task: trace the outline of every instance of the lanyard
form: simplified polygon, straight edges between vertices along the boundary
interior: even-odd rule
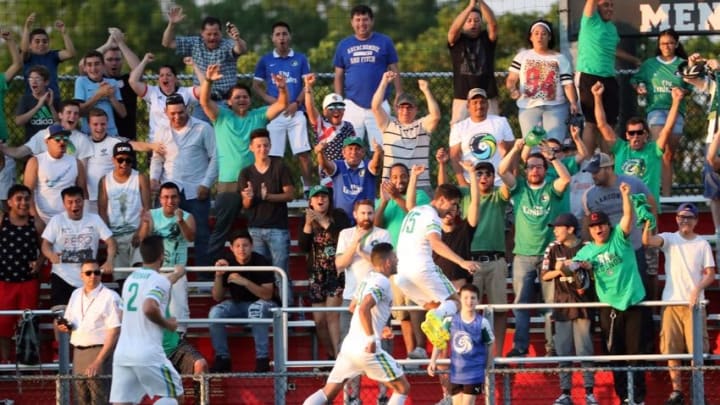
[[[95,296],[90,300],[90,301],[86,308],[84,304],[84,298],[85,294],[84,291],[81,295],[81,320],[84,321],[85,316],[94,302],[101,292],[104,287],[105,286],[101,285],[100,288]]]

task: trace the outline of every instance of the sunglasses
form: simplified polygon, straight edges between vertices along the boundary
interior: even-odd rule
[[[332,105],[327,107],[328,111],[332,112],[335,111],[344,111],[345,109],[345,107],[343,106],[332,106]]]
[[[116,158],[116,160],[118,163],[119,164],[123,164],[127,163],[128,164],[132,164],[134,161],[134,159],[130,158]]]
[[[494,177],[494,174],[491,172],[487,170],[479,170],[476,172],[478,177],[484,177],[482,176],[489,177]]]
[[[639,136],[644,135],[645,131],[644,130],[640,130],[628,131],[630,130],[626,131],[626,132],[628,136]]]
[[[95,269],[97,270],[89,270],[84,272],[85,276],[89,276],[88,277],[95,275],[93,276],[100,276],[102,273],[100,269]]]
[[[690,216],[686,215],[678,215],[676,216],[679,221],[690,221],[696,219],[696,217],[691,215]]]
[[[50,138],[57,142],[64,141],[64,142],[68,142],[70,138],[69,136],[65,135],[56,135],[58,136],[53,136]]]

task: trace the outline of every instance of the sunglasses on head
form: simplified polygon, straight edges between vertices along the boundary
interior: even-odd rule
[[[632,136],[639,136],[644,134],[646,132],[643,130],[634,130],[632,131],[628,130],[627,132],[626,130],[627,135]]]
[[[57,142],[63,141],[65,142],[69,141],[69,136],[67,135],[55,135],[57,136],[53,136],[50,138]]]
[[[102,273],[100,269],[95,269],[97,270],[89,270],[84,272],[85,276],[100,276]]]
[[[131,164],[134,162],[133,158],[125,158],[119,157],[115,159],[118,163],[119,164],[125,164],[123,163]]]

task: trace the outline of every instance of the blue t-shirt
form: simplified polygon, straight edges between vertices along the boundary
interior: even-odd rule
[[[118,101],[122,101],[122,97],[119,89],[123,86],[123,82],[108,78],[103,78],[101,82],[96,82],[85,76],[79,76],[75,82],[74,98],[79,100],[86,101],[90,99],[97,92],[102,82],[105,82],[114,87],[115,97]],[[111,136],[118,136],[118,130],[115,123],[113,107],[109,99],[105,97],[97,102],[94,107],[101,109],[108,115],[107,134]],[[83,117],[81,131],[85,133],[90,133],[87,118]]]
[[[254,155],[249,151],[250,135],[253,129],[264,128],[267,124],[267,106],[249,110],[243,118],[224,106],[218,109],[218,114],[214,123],[219,173],[219,182],[237,182],[240,171],[254,162]]]
[[[40,65],[46,67],[50,73],[49,88],[53,90],[54,99],[59,100],[61,95],[58,83],[58,66],[61,62],[59,55],[59,50],[50,50],[48,53],[41,55],[31,53],[28,59],[24,61],[23,70],[23,77],[27,79],[30,68],[36,65]],[[27,94],[31,94],[31,90],[29,84],[26,80],[25,93]]]
[[[163,266],[167,267],[171,267],[175,265],[183,265],[187,264],[187,258],[188,242],[183,235],[175,215],[167,217],[163,214],[162,207],[149,210],[153,221],[153,228],[152,233],[163,237],[164,251],[164,259]],[[183,219],[187,220],[191,214],[183,210]]]
[[[398,63],[398,57],[394,44],[388,36],[378,33],[372,33],[368,40],[360,40],[353,36],[345,38],[338,44],[333,63],[335,67],[344,69],[344,96],[360,106],[367,109],[371,107],[372,97],[389,65]]]
[[[459,312],[452,316],[450,328],[451,339],[450,378],[451,383],[462,385],[475,385],[484,383],[488,346],[494,339],[487,322],[483,328],[483,317],[478,313],[470,323],[464,323]]]
[[[265,83],[268,94],[273,97],[278,97],[278,90],[272,78],[272,75],[282,74],[286,79],[289,101],[295,101],[298,97],[303,89],[303,77],[310,73],[310,67],[305,55],[290,50],[288,56],[284,57],[279,56],[275,51],[265,54],[257,63],[254,75],[255,80],[260,80]],[[300,103],[299,107],[303,107],[305,103]]]
[[[351,220],[352,225],[356,225],[352,213],[353,215],[353,207],[355,202],[360,200],[367,199],[374,201],[376,197],[376,176],[367,169],[368,160],[362,161],[358,167],[354,168],[350,168],[344,160],[335,160],[336,170],[332,176],[333,186],[333,200],[336,208],[342,209],[348,216]]]

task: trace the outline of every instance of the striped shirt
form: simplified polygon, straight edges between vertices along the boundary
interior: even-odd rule
[[[388,180],[390,175],[390,168],[397,163],[402,163],[411,169],[413,165],[422,165],[429,168],[430,133],[422,126],[423,119],[418,119],[409,124],[403,125],[396,118],[392,117],[383,133],[383,153],[384,151],[382,180]],[[429,170],[425,170],[418,179],[417,186],[418,188],[430,187],[430,183]]]

